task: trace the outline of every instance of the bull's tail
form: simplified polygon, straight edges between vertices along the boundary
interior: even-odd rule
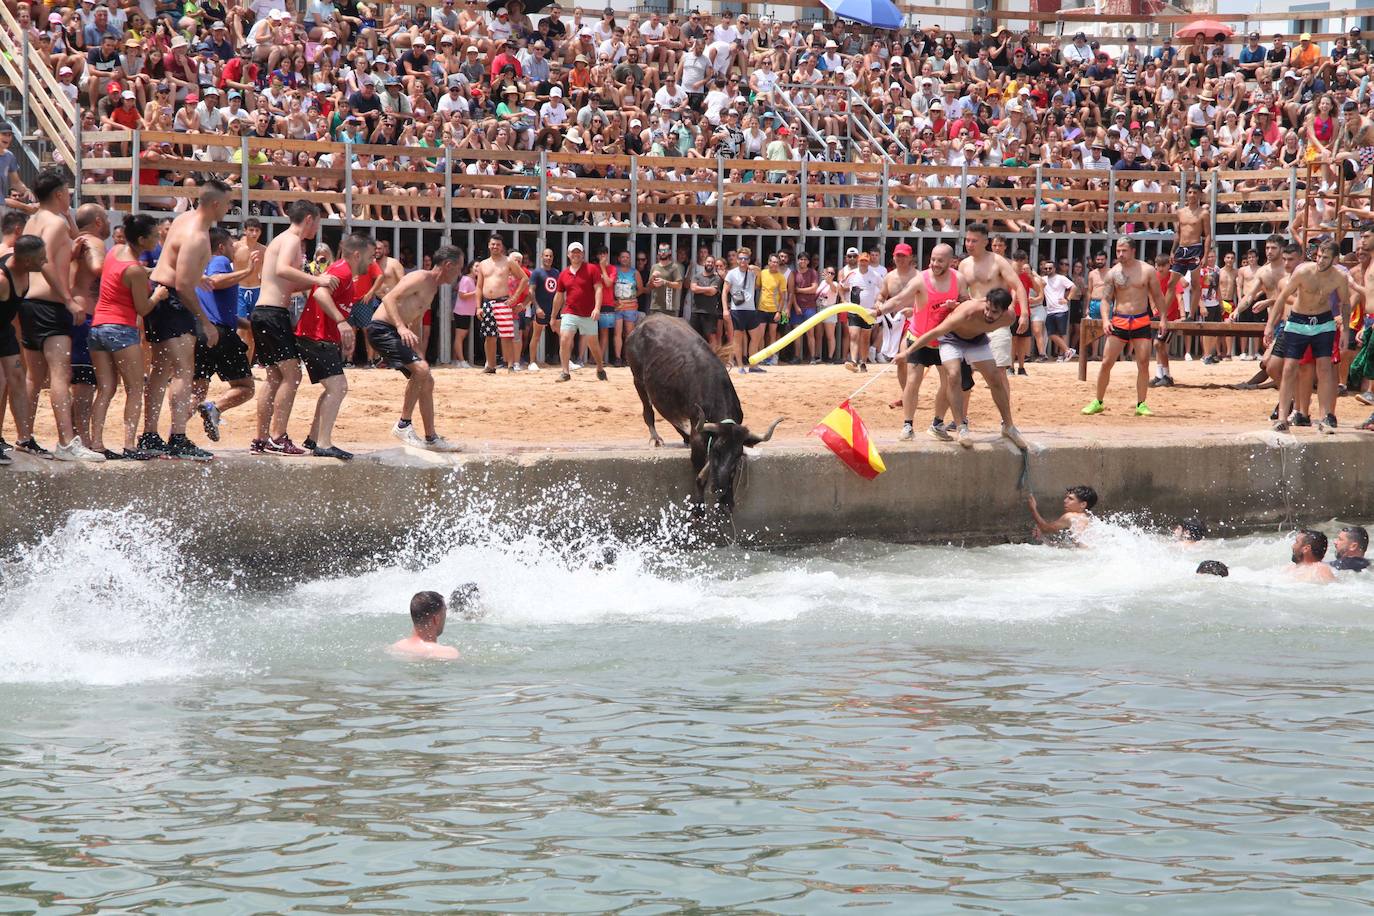
[[[714,353],[724,366],[728,368],[734,355],[733,348],[728,344],[719,344],[712,348]]]

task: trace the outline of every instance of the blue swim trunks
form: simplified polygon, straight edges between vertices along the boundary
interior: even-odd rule
[[[241,286],[239,290],[237,314],[238,318],[245,320],[249,320],[261,294],[260,288],[245,287]]]

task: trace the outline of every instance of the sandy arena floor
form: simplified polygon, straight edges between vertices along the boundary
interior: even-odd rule
[[[629,369],[609,369],[609,382],[597,382],[591,368],[576,372],[571,382],[559,385],[556,370],[488,376],[478,370],[441,368],[436,371],[438,432],[461,442],[468,451],[509,451],[555,448],[618,448],[647,446],[647,435]],[[1275,395],[1272,391],[1237,391],[1222,386],[1245,381],[1255,370],[1256,363],[1232,361],[1213,366],[1175,360],[1172,369],[1178,385],[1150,391],[1151,418],[1133,417],[1133,366],[1118,366],[1108,392],[1106,414],[1084,418],[1078,411],[1091,399],[1097,364],[1089,364],[1089,382],[1077,382],[1075,364],[1030,364],[1028,377],[1013,377],[1013,408],[1019,428],[1029,437],[1090,441],[1109,428],[1113,435],[1157,436],[1174,429],[1191,436],[1266,430]],[[888,367],[874,364],[868,376],[852,374],[839,366],[777,366],[762,375],[732,376],[750,424],[761,429],[778,416],[787,418],[773,441],[800,444],[818,420],[864,382]],[[395,370],[349,370],[350,391],[336,429],[335,441],[347,449],[394,447],[389,431],[398,416],[404,380]],[[887,406],[898,394],[894,368],[853,402],[883,448],[912,447],[898,441],[902,413]],[[245,450],[253,435],[254,409],[251,403],[227,413],[220,450]],[[971,420],[979,438],[996,430],[997,413],[981,381],[972,393]],[[319,389],[302,382],[289,431],[298,442],[305,437]],[[1337,406],[1343,426],[1352,426],[1369,416],[1370,410],[1347,396]],[[55,439],[51,412],[45,395],[38,414],[38,440],[51,447]],[[107,445],[118,445],[122,394],[111,408],[106,429]],[[918,430],[928,423],[935,389],[929,380],[921,391]],[[189,434],[199,444],[208,444],[198,419],[193,418]],[[660,421],[659,430],[671,444],[673,431]],[[917,436],[916,446],[934,445],[926,436]],[[14,442],[12,419],[6,425],[7,440]],[[1314,435],[1312,430],[1300,429],[1297,436]],[[211,398],[224,387],[216,383]]]

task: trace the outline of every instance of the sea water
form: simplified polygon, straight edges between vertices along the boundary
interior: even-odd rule
[[[280,913],[441,911],[658,913],[728,909],[781,912],[1226,913],[1348,912],[1374,905],[1374,572],[1320,587],[1288,578],[1286,537],[1276,532],[1184,547],[1124,523],[1099,523],[1086,550],[1028,545],[917,547],[851,540],[787,551],[681,547],[681,530],[621,544],[574,525],[538,531],[494,510],[425,524],[442,535],[386,552],[352,575],[290,582],[202,565],[154,522],[131,513],[75,513],[40,543],[18,548],[0,564],[0,912]],[[451,621],[443,639],[462,650],[460,663],[412,662],[388,656],[384,646],[406,634],[409,595],[477,582],[486,617]],[[1227,580],[1193,574],[1202,558],[1230,564]]]

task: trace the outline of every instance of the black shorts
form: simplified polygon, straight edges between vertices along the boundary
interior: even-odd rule
[[[1336,351],[1337,330],[1338,324],[1331,315],[1312,315],[1291,313],[1285,322],[1282,340],[1276,340],[1274,355],[1286,359],[1302,359],[1310,352],[1314,358],[1332,358]]]
[[[408,378],[411,374],[410,365],[422,361],[420,356],[401,339],[397,329],[390,325],[379,321],[372,321],[366,328],[367,339],[386,365],[401,372]]]
[[[916,349],[907,354],[906,360],[909,365],[917,365],[925,367],[937,367],[943,364],[938,347],[925,346]]]
[[[717,332],[719,321],[719,314],[711,312],[694,312],[690,315],[689,325],[703,338],[708,338]]]
[[[866,321],[856,313],[847,313],[848,320],[850,328],[856,328],[862,330],[872,329],[873,324]]]
[[[72,365],[71,385],[84,385],[92,387],[97,387],[97,378],[93,366],[86,364],[84,365]]]
[[[1033,337],[1033,322],[1027,321],[1025,332],[1020,331],[1020,315],[1015,315],[1011,329],[1014,337],[1028,339]]]
[[[203,337],[197,335],[193,378],[207,381],[216,375],[223,381],[230,383],[251,377],[247,347],[234,328],[217,325],[218,339],[215,347],[209,347]]]
[[[250,322],[255,349],[255,365],[266,367],[297,359],[296,339],[290,311],[283,306],[258,304],[255,308]]]
[[[344,374],[343,360],[340,345],[330,341],[319,341],[304,337],[296,337],[296,346],[301,360],[305,366],[311,383],[319,384],[329,378]]]
[[[370,323],[381,302],[376,298],[354,304],[348,317],[348,323],[357,329],[362,330]]]
[[[1171,272],[1183,275],[1189,274],[1200,266],[1201,260],[1205,246],[1202,242],[1187,246],[1176,246],[1172,252],[1170,267]]]
[[[463,330],[470,332],[474,316],[468,315],[453,315],[453,328]]]
[[[553,308],[551,304],[543,308],[543,318],[539,318],[541,307],[537,303],[533,309],[533,322],[547,327],[550,323]]]
[[[756,311],[757,317],[755,327],[763,327],[777,323],[777,312],[760,311]]]
[[[1127,342],[1140,339],[1147,340],[1151,339],[1154,335],[1151,324],[1149,313],[1141,313],[1133,316],[1113,316],[1107,330],[1110,335]]]
[[[731,309],[732,326],[735,331],[748,332],[761,325],[758,320],[758,311],[751,309]]]
[[[19,315],[22,336],[21,341],[24,349],[38,351],[43,349],[44,341],[53,337],[71,337],[73,325],[71,314],[64,304],[42,299],[27,298],[20,300]]]
[[[168,298],[156,306],[144,319],[145,336],[148,342],[153,344],[166,342],[182,336],[195,334],[197,325],[195,315],[183,305],[182,301],[174,289],[167,287]],[[153,284],[153,289],[157,289],[161,284]]]
[[[1211,322],[1219,322],[1223,321],[1223,312],[1222,308],[1219,304],[1214,306],[1206,306],[1204,310],[1204,316],[1206,321]]]
[[[16,356],[20,353],[21,348],[19,342],[18,336],[15,331],[12,322],[2,322],[0,326],[0,358],[4,358]]]
[[[1248,308],[1241,312],[1237,320],[1243,323],[1262,323],[1267,321],[1267,312],[1258,312],[1252,308]]]

